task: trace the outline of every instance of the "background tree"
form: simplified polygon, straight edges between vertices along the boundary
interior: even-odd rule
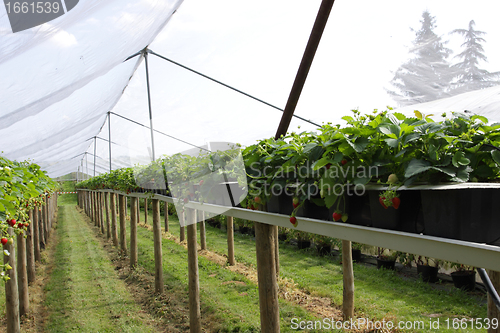
[[[491,87],[499,84],[500,72],[491,73],[478,67],[479,61],[483,61],[487,62],[487,58],[484,54],[484,50],[481,44],[485,42],[485,39],[480,36],[487,34],[482,31],[474,30],[475,22],[471,19],[468,29],[456,29],[452,31],[452,34],[458,34],[463,36],[465,41],[461,46],[465,48],[465,50],[454,57],[457,58],[462,59],[462,61],[452,66],[456,71],[456,76],[452,84],[452,89],[450,93],[454,95],[470,91]]]
[[[415,40],[412,42],[413,46],[409,52],[414,55],[413,58],[398,68],[390,84],[396,89],[388,92],[400,106],[408,105],[430,101],[447,96],[449,85],[454,76],[449,64],[446,60],[452,51],[444,46],[447,43],[442,41],[441,37],[435,34],[436,22],[435,17],[431,16],[427,10],[422,13],[421,28],[417,31]]]

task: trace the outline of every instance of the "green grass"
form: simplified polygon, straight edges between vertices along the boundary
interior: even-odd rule
[[[56,231],[58,239],[54,256],[54,266],[50,279],[45,288],[46,296],[46,306],[50,313],[46,327],[48,332],[153,332],[153,328],[143,323],[143,318],[137,314],[142,311],[127,290],[124,282],[119,279],[105,251],[94,236],[90,226],[83,220],[81,215],[66,201],[62,200],[59,207],[58,220]]]
[[[428,284],[419,280],[401,278],[395,271],[378,270],[374,267],[354,263],[355,285],[355,312],[358,317],[365,317],[375,320],[389,318],[395,322],[402,321],[422,321],[426,323],[426,329],[417,332],[435,332],[435,329],[429,329],[428,325],[431,315],[439,315],[441,325],[440,332],[456,332],[456,329],[446,329],[445,322],[447,318],[487,318],[487,306],[463,291],[453,288],[434,289]],[[342,278],[342,265],[332,257],[322,257],[317,255],[315,251],[311,249],[299,251],[296,247],[280,241],[280,277],[291,279],[301,287],[316,296],[322,296],[331,298],[334,304],[341,305],[343,288]],[[253,237],[235,233],[235,254],[236,260],[250,266],[256,267],[255,241]],[[226,232],[206,225],[206,233],[208,250],[227,255],[227,247]],[[179,226],[176,218],[171,218],[170,230],[173,235],[179,235]],[[289,323],[289,318],[282,318],[282,325]],[[287,310],[280,308],[281,314]]]

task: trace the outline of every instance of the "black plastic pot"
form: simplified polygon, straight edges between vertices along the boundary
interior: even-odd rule
[[[311,241],[309,240],[303,240],[299,239],[298,241],[297,239],[297,243],[298,247],[300,250],[309,248],[311,245]]]
[[[429,235],[475,242],[492,244],[500,239],[500,223],[498,223],[498,216],[500,216],[500,189],[496,188],[467,188],[463,189],[431,190],[423,190],[421,194],[425,229],[424,233]]]
[[[316,244],[316,248],[320,256],[325,256],[330,254],[331,252],[331,245],[327,244]]]
[[[352,260],[357,262],[361,261],[361,254],[362,254],[360,249],[353,249],[351,250],[352,256]]]
[[[439,269],[440,268],[432,266],[424,265],[418,265],[417,263],[417,272],[421,277],[424,282],[429,282],[434,283],[438,281],[438,277],[437,276]]]
[[[395,269],[395,260],[389,260],[385,259],[377,258],[377,269],[381,269],[381,268],[393,270]]]
[[[461,289],[468,291],[471,291],[475,289],[475,285],[476,281],[475,278],[476,272],[474,271],[458,271],[450,273],[455,287]]]

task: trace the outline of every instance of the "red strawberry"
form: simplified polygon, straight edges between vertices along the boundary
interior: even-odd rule
[[[398,209],[400,204],[400,200],[401,201],[399,197],[394,197],[392,200],[393,207],[396,209]]]
[[[342,165],[344,165],[348,163],[349,162],[345,159],[344,158],[341,162]]]
[[[18,228],[23,228],[24,226],[24,224],[20,222],[18,224]]]
[[[257,196],[257,197],[254,198],[255,203],[259,204],[261,202],[261,198]]]
[[[14,219],[10,219],[12,220],[8,221],[8,224],[12,227],[14,227],[16,224],[16,220]]]
[[[341,220],[342,216],[342,214],[338,212],[334,212],[332,215],[334,221],[336,222],[340,220]]]
[[[388,208],[384,202],[385,198],[386,197],[379,197],[379,200],[380,204],[385,208],[383,209],[388,209]]]
[[[0,243],[1,241],[2,245],[6,245],[8,243],[8,239],[4,237],[5,238],[1,238]]]
[[[189,199],[187,197],[183,199],[184,203],[188,203]]]
[[[331,163],[329,163],[325,166],[327,170],[330,169],[331,165]]]
[[[293,207],[296,208],[297,208],[299,204],[292,203]]]
[[[296,222],[296,217],[292,216],[290,218],[290,222],[294,225],[295,225],[297,221]]]

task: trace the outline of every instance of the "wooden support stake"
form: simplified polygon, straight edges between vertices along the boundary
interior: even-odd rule
[[[280,270],[279,249],[279,243],[278,234],[279,236],[278,226],[273,226],[272,230],[273,234],[273,237],[275,241],[275,263],[276,275],[278,278]]]
[[[487,309],[488,319],[491,321],[496,318],[500,324],[500,312],[497,308],[488,292],[487,303]],[[497,293],[500,292],[500,272],[489,270],[488,272],[492,285],[496,289]],[[496,329],[491,325],[487,332],[490,333],[500,333],[500,325],[496,325]]]
[[[39,229],[39,208],[36,206],[33,211],[33,217],[32,221],[33,227],[33,233],[34,251],[35,261],[40,262],[41,262],[40,244]]]
[[[128,254],[127,253],[126,236],[126,208],[125,203],[126,205],[126,199],[123,195],[119,195],[119,210],[120,232],[120,248],[124,255]]]
[[[137,225],[138,221],[137,218],[138,198],[132,196],[131,201],[131,209],[130,216],[131,214],[130,225],[130,267],[134,270],[137,265],[138,258],[137,235]]]
[[[144,200],[144,223],[147,224],[148,220],[148,200],[146,197]]]
[[[39,238],[40,250],[45,249],[45,243],[44,226],[44,222],[43,207],[42,205],[39,209],[38,213],[39,217],[38,219],[39,233]]]
[[[42,208],[43,222],[43,229],[44,231],[43,238],[45,246],[47,244],[48,236],[48,211],[47,202],[47,198],[45,195],[45,204]]]
[[[106,222],[106,231],[107,239],[109,240],[111,237],[111,225],[109,209],[109,199],[110,193],[106,193],[108,192],[104,193],[105,210]]]
[[[118,239],[117,221],[116,206],[116,194],[114,193],[110,193],[110,199],[111,219],[111,230],[112,238],[114,246],[118,247],[119,244]]]
[[[235,265],[234,246],[234,228],[233,217],[231,216],[227,216],[227,234],[228,254],[228,261],[229,265],[233,266]]]
[[[160,218],[160,204],[158,199],[153,199],[152,202],[153,224],[154,242],[155,273],[155,292],[160,293],[164,292],[163,276],[162,257],[162,238]]]
[[[200,214],[200,240],[201,250],[205,250],[207,249],[206,240],[206,233],[205,224],[204,211],[200,210],[199,209],[198,214]]]
[[[276,275],[275,244],[271,225],[255,222],[256,242],[257,266],[260,309],[261,333],[273,333],[280,332],[279,317],[278,288]]]
[[[99,192],[98,196],[99,200],[99,216],[101,233],[104,234],[105,234],[105,230],[104,215],[104,204],[103,206],[104,193],[100,192]]]
[[[19,234],[17,237],[17,266],[18,282],[19,304],[19,315],[22,316],[29,312],[29,300],[28,283],[27,264],[26,241],[23,234]]]
[[[352,257],[352,246],[351,241],[342,240],[342,255],[343,277],[343,313],[344,319],[354,318],[354,279]]]
[[[166,202],[164,202],[164,218],[165,228],[165,232],[169,232],[169,225],[168,208],[168,203]]]
[[[30,284],[34,282],[36,278],[35,266],[34,241],[34,225],[33,221],[34,219],[33,208],[29,212],[29,218],[30,222],[28,227],[26,244],[27,242],[27,265],[28,283]]]
[[[188,248],[188,262],[189,298],[190,320],[190,333],[201,333],[201,321],[199,281],[197,244],[196,233],[197,235],[196,226],[196,221],[195,210],[189,208],[187,211],[188,224],[187,229],[188,238],[187,242]]]
[[[178,214],[180,226],[180,242],[184,241],[185,239],[185,211],[183,210]]]
[[[14,244],[7,244],[2,247],[10,253],[9,257],[4,253],[4,264],[9,264],[13,269],[8,270],[6,274],[10,279],[5,282],[5,303],[7,326],[7,333],[20,333],[20,327],[19,302],[18,284],[16,270],[15,248]],[[15,236],[13,230],[10,226],[7,231],[11,238]]]

